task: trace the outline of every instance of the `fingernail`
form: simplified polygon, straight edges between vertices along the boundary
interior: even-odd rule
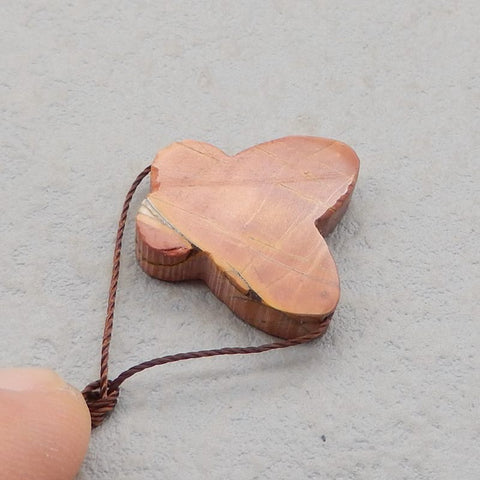
[[[4,368],[0,370],[0,389],[20,392],[23,391],[46,391],[57,390],[61,388],[65,388],[65,382],[54,372],[50,370],[41,368]]]

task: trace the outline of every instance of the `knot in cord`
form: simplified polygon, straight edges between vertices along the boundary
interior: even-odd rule
[[[93,429],[102,424],[106,416],[115,408],[119,394],[119,389],[114,387],[112,389],[112,383],[109,379],[107,391],[103,397],[101,393],[100,380],[91,383],[85,387],[82,393],[91,415],[91,427]]]

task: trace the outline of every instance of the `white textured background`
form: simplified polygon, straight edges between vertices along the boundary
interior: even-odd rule
[[[79,479],[448,479],[477,480],[480,475],[479,173],[480,115],[480,8],[478,0],[296,1],[17,1],[1,0],[1,25],[0,289],[0,364],[52,366],[79,388],[96,378],[115,226],[125,192],[136,174],[150,162],[157,150],[176,140],[191,138],[210,142],[231,153],[289,133],[334,137],[352,145],[362,161],[361,174],[350,210],[328,242],[338,263],[343,288],[341,302],[327,336],[309,345],[257,356],[205,359],[161,367],[138,375],[125,383],[116,412],[95,432]],[[112,376],[139,361],[183,350],[264,343],[269,337],[241,323],[200,284],[169,285],[148,278],[137,265],[133,253],[133,222],[128,225],[111,362]],[[146,184],[134,201],[134,210],[146,191]]]

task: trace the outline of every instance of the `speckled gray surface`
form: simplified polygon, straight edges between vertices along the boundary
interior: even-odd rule
[[[116,412],[92,437],[90,451],[78,479],[448,479],[477,480],[480,470],[480,371],[479,280],[480,8],[477,1],[356,1],[174,2],[156,1],[11,2],[3,0],[1,21],[1,91],[0,236],[1,365],[49,365],[80,388],[96,378],[114,232],[123,195],[136,174],[149,163],[156,151],[177,139],[192,138],[212,143],[230,153],[289,133],[335,137],[353,146],[363,163],[351,209],[328,242],[338,264],[343,288],[341,302],[327,336],[306,346],[257,356],[207,359],[161,367],[136,376],[124,385]],[[136,264],[133,253],[133,222],[128,225],[111,362],[112,374],[152,356],[197,348],[262,343],[269,338],[238,321],[202,284],[170,285],[149,279]],[[143,186],[133,205],[136,209],[147,188]]]

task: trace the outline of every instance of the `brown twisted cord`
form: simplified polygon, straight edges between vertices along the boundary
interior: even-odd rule
[[[296,338],[283,340],[258,346],[242,347],[228,347],[217,349],[187,352],[156,358],[139,364],[123,372],[114,381],[108,380],[108,367],[109,351],[112,334],[115,305],[120,267],[120,261],[122,242],[126,223],[127,215],[133,195],[141,182],[151,171],[151,166],[148,166],[139,174],[128,191],[121,213],[114,250],[112,274],[109,292],[108,302],[101,353],[100,379],[91,383],[84,388],[83,395],[90,411],[92,428],[99,426],[108,414],[115,408],[119,394],[119,387],[126,380],[135,374],[152,367],[169,363],[190,359],[223,355],[247,354],[260,353],[271,350],[284,348],[308,342],[322,334],[327,328],[332,315],[325,318],[317,331]]]
[[[100,377],[100,397],[105,398],[108,391],[108,366],[109,350],[113,327],[113,322],[118,281],[120,269],[120,260],[122,243],[129,207],[134,193],[141,182],[151,171],[151,166],[147,166],[136,178],[128,192],[123,206],[119,222],[114,250],[112,274],[110,286],[106,318],[102,343]]]

